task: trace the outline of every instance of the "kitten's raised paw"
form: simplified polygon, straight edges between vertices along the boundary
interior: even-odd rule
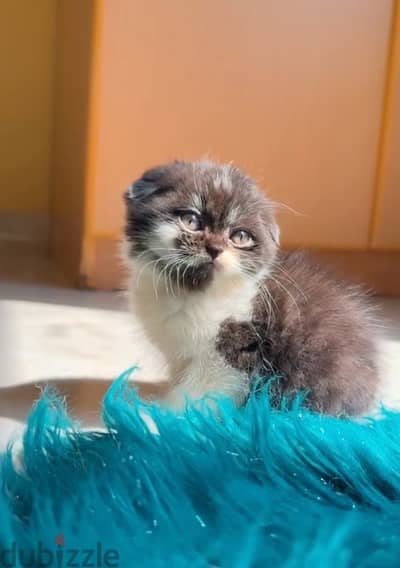
[[[216,348],[229,364],[238,369],[251,373],[257,370],[261,366],[262,359],[258,336],[255,327],[252,322],[237,321],[231,318],[224,321],[220,326],[216,341]]]

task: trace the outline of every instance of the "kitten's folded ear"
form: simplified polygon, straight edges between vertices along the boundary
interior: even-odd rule
[[[124,198],[128,202],[136,199],[140,200],[144,200],[156,193],[164,193],[173,189],[170,185],[167,185],[163,179],[163,167],[147,170],[142,177],[130,184],[124,194]]]
[[[124,199],[128,202],[138,199],[142,200],[145,199],[157,191],[159,187],[156,182],[147,180],[143,178],[140,178],[130,184],[124,193]]]

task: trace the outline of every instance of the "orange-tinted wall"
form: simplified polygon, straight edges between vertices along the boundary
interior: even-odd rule
[[[274,199],[285,203],[304,214],[282,218],[284,240],[287,244],[362,249],[367,247],[383,99],[392,8],[391,0],[375,2],[302,0],[298,2],[229,0],[187,2],[183,0],[138,2],[129,0],[98,3],[101,41],[98,47],[97,128],[92,134],[96,148],[96,172],[93,179],[90,230],[94,234],[117,234],[121,226],[122,208],[120,194],[126,183],[149,165],[176,157],[194,158],[207,153],[221,160],[234,160],[256,176]]]
[[[57,115],[59,125],[56,135],[59,159],[55,169],[64,176],[61,181],[56,178],[56,213],[59,243],[55,250],[68,250],[67,230],[71,221],[76,255],[80,255],[79,272],[90,286],[118,285],[116,244],[123,222],[122,191],[128,183],[150,165],[174,158],[197,158],[206,154],[220,160],[233,160],[250,172],[274,200],[283,202],[300,213],[281,215],[283,242],[286,246],[355,251],[391,248],[384,227],[396,198],[398,169],[393,148],[398,136],[398,44],[395,40],[399,13],[397,0],[362,2],[355,0],[300,0],[292,3],[279,0],[200,1],[128,0],[57,0],[64,11],[62,43],[66,49],[58,96],[63,102]],[[69,200],[80,208],[82,214],[75,229],[74,212]],[[83,8],[85,16],[77,21],[73,12]],[[395,235],[394,246],[400,246]]]

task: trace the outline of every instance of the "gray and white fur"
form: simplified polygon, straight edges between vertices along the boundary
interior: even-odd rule
[[[170,401],[178,405],[184,397],[197,398],[207,393],[222,393],[231,397],[240,405],[245,400],[256,377],[277,375],[273,390],[274,397],[294,394],[299,388],[308,391],[306,402],[315,410],[335,414],[358,414],[367,411],[375,398],[379,381],[376,331],[367,300],[358,289],[336,280],[305,254],[280,252],[278,244],[279,232],[274,215],[274,205],[258,188],[253,180],[236,167],[205,161],[191,162],[178,161],[147,170],[139,180],[132,183],[126,192],[125,260],[130,270],[129,291],[133,309],[141,321],[148,338],[166,357],[171,381]]]

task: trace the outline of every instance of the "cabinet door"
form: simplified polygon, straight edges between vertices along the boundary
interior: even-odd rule
[[[94,159],[91,225],[94,235],[113,235],[119,231],[122,217],[121,188],[148,165],[177,157],[194,158],[207,154],[221,160],[234,160],[252,173],[273,198],[299,211],[302,215],[284,214],[281,219],[283,238],[286,245],[362,249],[367,248],[392,10],[392,0],[299,0],[295,2],[278,0],[196,0],[150,1],[115,0],[99,3],[96,81],[96,113],[93,152]]]

